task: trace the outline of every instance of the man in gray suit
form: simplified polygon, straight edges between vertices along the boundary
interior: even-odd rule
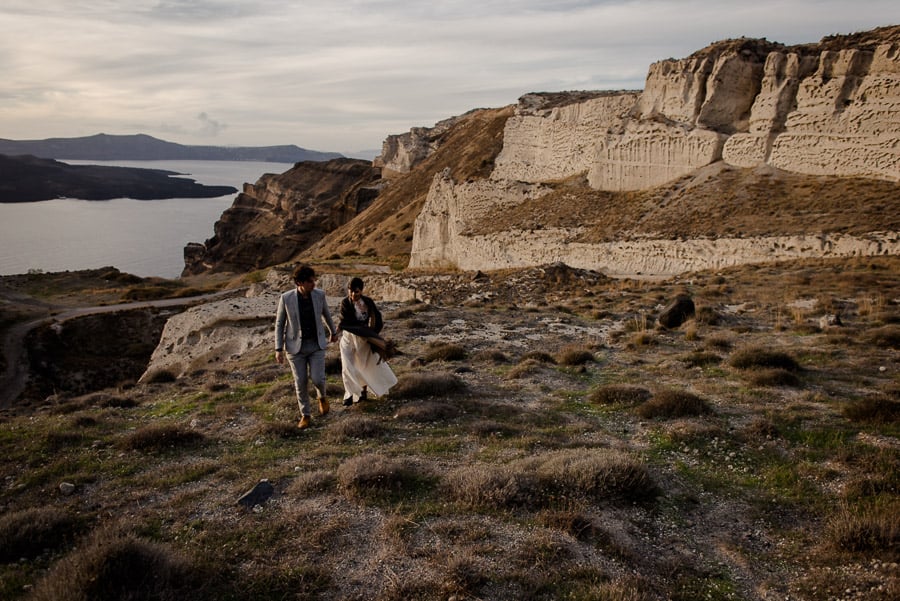
[[[286,354],[294,377],[295,388],[301,415],[298,428],[309,428],[311,409],[307,382],[310,378],[317,392],[320,415],[325,415],[330,409],[325,394],[326,377],[325,372],[325,349],[329,340],[334,343],[339,338],[329,310],[324,291],[316,288],[315,272],[310,266],[297,266],[292,275],[296,288],[282,294],[277,307],[275,329],[275,359],[280,364],[284,364]],[[322,321],[329,329],[327,337]]]

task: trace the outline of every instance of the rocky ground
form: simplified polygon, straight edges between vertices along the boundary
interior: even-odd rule
[[[264,347],[187,375],[76,396],[55,396],[26,411],[7,410],[0,432],[3,443],[0,547],[15,548],[23,522],[56,524],[39,529],[42,547],[2,557],[0,588],[5,598],[78,598],[101,568],[115,582],[115,558],[128,550],[157,578],[154,598],[193,598],[444,599],[894,599],[900,589],[898,525],[900,262],[888,258],[756,266],[659,282],[619,281],[558,266],[488,274],[419,274],[419,288],[432,302],[383,302],[388,334],[405,352],[391,363],[401,383],[385,397],[344,409],[335,349],[329,351],[331,412],[300,433],[289,376]],[[677,328],[660,328],[656,319],[677,293],[690,295],[696,316]],[[246,510],[235,501],[262,478],[273,484],[273,497]],[[188,565],[193,578],[175,578]],[[74,515],[77,526],[57,525]]]

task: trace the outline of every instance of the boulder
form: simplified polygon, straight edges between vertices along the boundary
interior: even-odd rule
[[[658,321],[661,326],[671,329],[677,328],[695,315],[695,306],[691,297],[687,295],[677,295],[663,310],[658,317]]]

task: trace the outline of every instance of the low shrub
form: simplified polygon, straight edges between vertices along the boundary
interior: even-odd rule
[[[638,406],[636,410],[639,416],[649,419],[658,417],[669,418],[695,416],[712,413],[712,409],[707,402],[698,396],[688,392],[679,390],[664,390],[657,393],[649,400]]]
[[[590,402],[598,404],[624,404],[631,405],[640,403],[649,399],[652,395],[650,391],[642,387],[631,385],[616,384],[614,385],[608,385],[594,390],[589,394],[588,399]]]
[[[730,356],[729,364],[736,369],[779,368],[794,372],[801,370],[798,362],[788,354],[784,352],[772,350],[760,347],[748,347],[737,351]]]

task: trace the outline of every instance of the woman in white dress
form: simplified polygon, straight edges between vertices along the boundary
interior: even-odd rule
[[[397,383],[397,379],[386,360],[398,353],[392,343],[384,339],[379,335],[383,327],[383,320],[380,312],[372,299],[362,294],[364,283],[361,278],[355,277],[348,284],[348,296],[341,301],[339,330],[343,332],[340,342],[340,349],[342,365],[342,377],[345,391],[344,406],[351,406],[354,402],[365,401],[370,390],[377,397],[385,394]]]

